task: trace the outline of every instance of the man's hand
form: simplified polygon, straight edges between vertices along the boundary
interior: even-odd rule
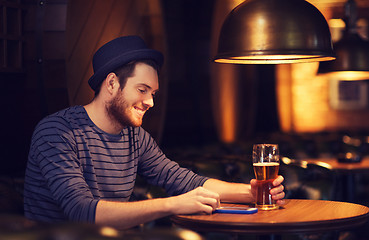
[[[211,214],[216,208],[220,206],[220,199],[219,194],[212,191],[208,190],[203,187],[199,187],[195,189],[184,194],[169,198],[170,209],[172,209],[172,214],[187,214],[204,213]]]
[[[199,187],[191,191],[181,195],[165,198],[161,198],[151,199],[133,202],[120,202],[100,200],[97,205],[95,222],[98,224],[108,225],[120,229],[125,229],[160,218],[175,214],[191,214],[204,213],[211,214],[213,210],[219,206],[219,194],[201,187]]]
[[[276,200],[278,205],[282,205],[284,204],[284,200],[283,199],[285,196],[284,189],[284,185],[283,187],[282,183],[284,180],[283,176],[278,176],[273,182],[273,186],[274,186],[270,191],[273,200]],[[255,199],[257,186],[256,183],[256,179],[252,179],[250,182],[251,186],[251,191]]]

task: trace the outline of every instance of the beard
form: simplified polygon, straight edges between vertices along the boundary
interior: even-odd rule
[[[136,119],[132,116],[132,112],[130,111],[131,107],[125,100],[123,97],[123,94],[119,94],[111,100],[106,106],[106,108],[108,115],[115,123],[120,125],[119,127],[123,129],[125,127],[130,126],[134,127],[138,127],[142,125],[142,118],[136,118]]]

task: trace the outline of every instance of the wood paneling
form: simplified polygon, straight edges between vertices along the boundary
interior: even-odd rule
[[[356,132],[369,130],[369,109],[354,109],[338,110],[333,108],[330,104],[330,86],[329,79],[323,76],[317,75],[318,63],[301,64],[281,65],[277,67],[277,76],[278,82],[277,86],[279,109],[279,113],[281,125],[281,129],[286,132],[295,132],[300,133],[330,131],[352,131]]]
[[[146,42],[149,46],[158,50],[164,52],[165,46],[160,0],[103,0],[86,1],[84,0],[74,0],[69,2],[68,7],[67,24],[67,41],[66,50],[67,82],[70,105],[83,105],[92,100],[94,94],[88,84],[88,80],[93,74],[92,61],[93,55],[99,47],[111,40],[118,37],[128,35],[140,35]],[[155,102],[155,108],[149,111],[145,118],[143,126],[147,130],[159,141],[161,137],[162,127],[164,119],[166,94],[166,80],[165,74],[161,76],[160,95]]]

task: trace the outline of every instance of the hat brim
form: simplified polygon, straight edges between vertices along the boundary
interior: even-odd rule
[[[136,50],[128,52],[117,57],[107,62],[107,63],[91,76],[88,82],[91,88],[96,91],[98,87],[108,74],[118,68],[132,61],[148,59],[155,61],[158,66],[161,67],[163,63],[163,56],[161,52],[151,49],[139,49],[141,50]]]

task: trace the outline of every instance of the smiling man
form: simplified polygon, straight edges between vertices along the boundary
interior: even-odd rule
[[[100,96],[89,104],[85,106],[86,111],[94,123],[99,126],[107,132],[113,134],[117,134],[121,132],[123,128],[129,126],[138,127],[142,125],[143,116],[148,109],[154,106],[154,102],[153,99],[159,88],[157,72],[155,62],[148,60],[141,60],[141,62],[133,61],[126,65],[122,68],[108,74],[104,83],[105,84],[99,94]],[[99,107],[101,103],[105,104],[105,108],[101,108]],[[106,100],[99,101],[101,98]]]
[[[180,166],[166,157],[150,135],[141,127],[143,116],[148,109],[154,106],[154,97],[159,88],[158,71],[164,61],[161,52],[147,48],[143,40],[137,36],[128,36],[115,39],[105,44],[95,53],[93,61],[94,74],[89,80],[89,84],[95,92],[95,98],[86,106],[73,106],[46,117],[36,127],[32,138],[25,178],[24,199],[25,216],[35,221],[52,222],[72,221],[93,223],[112,226],[123,229],[173,214],[210,213],[219,206],[220,201],[253,202],[255,191],[255,179],[249,184],[229,183],[197,175],[193,172]],[[147,182],[164,188],[170,197],[133,202],[129,201],[134,187],[137,173],[148,181]],[[284,195],[282,183],[284,178],[280,175],[274,182],[274,188],[270,191],[277,203],[282,204]]]

